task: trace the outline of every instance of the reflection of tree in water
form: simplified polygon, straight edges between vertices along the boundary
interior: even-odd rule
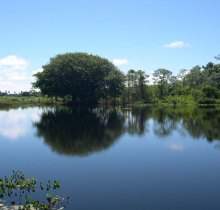
[[[69,155],[87,155],[93,152],[108,148],[111,145],[120,137],[123,132],[123,127],[124,121],[123,117],[120,113],[115,110],[106,110],[102,109],[84,110],[62,109],[56,109],[53,111],[47,111],[42,114],[40,122],[34,124],[37,128],[37,135],[44,137],[44,141],[51,146],[53,150],[59,153]]]
[[[152,116],[154,120],[154,130],[155,134],[161,137],[164,137],[170,135],[175,128],[176,130],[176,120],[174,120],[173,116],[169,114],[170,113],[164,111],[164,109],[158,108],[160,109],[152,110],[151,109]]]
[[[125,118],[125,129],[128,133],[132,135],[136,134],[139,135],[144,135],[147,131],[148,133],[147,122],[150,117],[150,113],[148,109],[139,108],[137,109],[127,109],[123,110],[123,114]]]
[[[184,119],[183,122],[184,127],[185,127],[192,137],[197,138],[201,138],[201,137],[205,138],[209,141],[216,140],[220,140],[220,110],[214,109],[208,109],[202,108],[204,109],[197,109],[193,112],[191,114],[188,118]]]
[[[194,139],[201,138],[205,138],[209,141],[216,140],[220,140],[220,110],[215,109],[201,108],[192,109],[174,108],[169,107],[161,109],[154,108],[151,110],[152,116],[154,120],[154,130],[155,134],[162,137],[172,134],[172,131],[176,130],[181,133],[181,129],[185,129]]]
[[[35,123],[38,135],[44,137],[44,141],[51,146],[53,150],[61,154],[74,155],[88,155],[88,154],[96,151],[100,151],[109,147],[124,133],[126,132],[132,135],[145,135],[148,131],[148,121],[153,118],[153,130],[155,134],[160,137],[170,136],[174,130],[180,133],[184,131],[191,135],[195,139],[203,137],[210,141],[215,140],[220,140],[220,110],[210,109],[189,109],[166,107],[168,108],[158,108],[148,107],[148,108],[120,110],[112,109],[95,109],[85,110],[61,109],[47,110],[43,113],[39,122]]]
[[[41,116],[40,121],[34,124],[36,127],[38,136],[42,136],[47,144],[51,146],[53,150],[61,154],[72,155],[86,155],[109,147],[125,132],[132,134],[143,135],[146,131],[146,124],[147,120],[150,116],[148,110],[145,109],[131,110],[101,109],[103,108],[91,109],[78,109],[80,110],[72,109],[63,109],[46,110]]]

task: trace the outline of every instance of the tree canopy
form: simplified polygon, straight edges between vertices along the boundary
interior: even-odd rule
[[[49,63],[43,66],[43,71],[38,73],[34,75],[36,77],[36,81],[33,86],[40,89],[42,93],[50,97],[60,97],[71,96],[74,103],[79,104],[92,104],[97,103],[99,99],[103,98],[112,97],[116,97],[120,95],[122,91],[123,87],[123,75],[111,62],[106,59],[96,56],[85,53],[65,53],[51,58]]]

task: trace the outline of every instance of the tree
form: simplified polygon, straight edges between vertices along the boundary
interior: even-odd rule
[[[178,80],[178,76],[171,76],[170,78],[169,91],[169,95],[178,95],[180,90],[182,89],[182,81]]]
[[[127,83],[128,99],[128,103],[132,103],[131,102],[133,103],[137,98],[136,88],[137,86],[137,75],[135,70],[131,69],[127,72],[126,78],[127,76]]]
[[[144,71],[140,70],[139,70],[136,72],[137,76],[137,88],[138,96],[139,100],[145,100],[146,98],[146,81],[147,83],[146,78],[149,76],[147,75],[146,75]]]
[[[218,55],[214,57],[216,60],[220,60],[220,55]]]
[[[159,96],[159,98],[164,98],[168,93],[168,84],[170,80],[170,78],[172,74],[172,72],[166,69],[159,69],[155,70],[153,74],[154,78],[152,79],[154,79],[154,83],[157,84]]]
[[[138,70],[136,71],[132,69],[131,69],[127,72],[126,76],[127,94],[127,101],[128,103],[132,102],[139,100],[146,100],[147,95],[146,92],[146,85],[147,81],[146,78],[148,77],[143,70]]]
[[[99,99],[104,98],[108,96],[113,97],[119,96],[121,94],[123,85],[123,74],[110,62],[106,59],[102,58],[98,56],[90,55],[86,53],[65,53],[67,54],[58,55],[53,58],[51,58],[49,63],[43,66],[43,71],[38,73],[34,75],[36,77],[36,81],[33,85],[34,88],[39,88],[43,94],[52,97],[60,97],[71,96],[73,103],[78,104],[84,104],[89,105],[97,103]]]
[[[189,73],[185,75],[184,80],[185,83],[188,87],[193,88],[197,88],[205,81],[205,77],[200,66],[196,66],[192,68]]]
[[[210,62],[205,66],[203,66],[204,71],[203,72],[205,79],[206,85],[210,85],[218,89],[220,88],[220,64],[215,64]]]

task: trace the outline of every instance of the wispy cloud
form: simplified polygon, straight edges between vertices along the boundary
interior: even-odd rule
[[[127,59],[123,58],[124,59],[113,59],[113,64],[117,66],[123,65],[127,65],[129,63]]]
[[[170,43],[169,43],[165,45],[166,48],[177,49],[175,48],[180,48],[189,47],[189,44],[184,42],[185,41],[175,41]]]

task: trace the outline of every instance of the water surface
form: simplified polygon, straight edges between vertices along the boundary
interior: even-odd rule
[[[86,110],[81,110],[62,108],[36,108],[0,110],[0,160],[0,175],[9,175],[13,169],[21,170],[29,176],[36,176],[39,180],[56,179],[61,180],[61,188],[60,193],[70,196],[72,202],[68,209],[194,209],[220,209],[220,124],[220,110],[208,108],[199,109],[167,108],[121,109],[115,108],[107,109],[101,108]]]

